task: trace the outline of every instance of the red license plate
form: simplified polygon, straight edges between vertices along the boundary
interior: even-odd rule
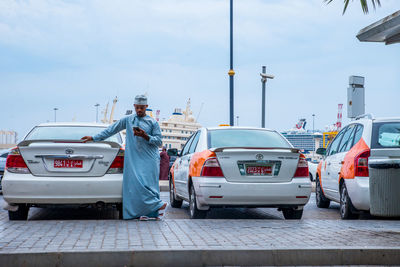
[[[55,159],[54,162],[54,168],[82,168],[83,166],[83,162],[82,160],[78,160],[60,159]]]
[[[252,175],[271,175],[272,173],[272,166],[247,166],[246,169],[247,174]]]

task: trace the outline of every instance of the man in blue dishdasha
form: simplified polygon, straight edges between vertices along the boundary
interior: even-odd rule
[[[116,122],[100,133],[94,136],[86,136],[81,139],[85,142],[90,141],[102,141],[126,128],[126,142],[124,162],[122,195],[123,197],[123,219],[132,219],[139,218],[144,220],[157,218],[161,219],[165,214],[167,203],[163,203],[160,199],[159,184],[159,169],[160,160],[158,148],[162,145],[161,134],[160,128],[156,120],[146,114],[147,104],[147,97],[143,95],[137,95],[135,99],[134,105],[136,113],[125,117]]]

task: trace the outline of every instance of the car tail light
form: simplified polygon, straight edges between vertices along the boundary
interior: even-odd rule
[[[26,173],[24,174],[30,173],[30,171],[27,166],[18,148],[18,147],[14,148],[13,148],[8,155],[6,162],[6,168],[8,172],[15,173]]]
[[[360,177],[368,177],[369,175],[368,163],[368,159],[370,155],[370,151],[369,149],[362,152],[355,157],[355,176]]]
[[[213,157],[212,158],[208,158],[204,163],[202,168],[200,176],[207,177],[224,177],[222,170],[218,161],[217,158]]]
[[[124,150],[122,149],[120,149],[117,155],[111,165],[108,171],[107,172],[108,174],[123,173],[124,161]]]
[[[308,164],[304,155],[302,154],[300,154],[299,160],[298,162],[296,171],[294,175],[294,178],[305,177],[309,177],[309,175]]]

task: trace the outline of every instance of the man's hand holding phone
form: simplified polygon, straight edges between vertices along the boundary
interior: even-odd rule
[[[133,127],[134,134],[135,136],[139,136],[147,140],[148,141],[150,139],[146,132],[140,128],[138,127]]]

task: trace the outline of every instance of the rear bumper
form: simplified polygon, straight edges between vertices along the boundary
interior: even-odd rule
[[[100,201],[107,203],[120,203],[122,200],[122,174],[107,174],[102,177],[37,177],[30,174],[20,174],[10,173],[6,171],[2,180],[3,192],[3,196],[5,201],[11,204],[25,203],[30,204],[93,204]]]
[[[353,205],[356,209],[361,210],[368,211],[370,208],[370,204],[369,183],[369,177],[356,177],[353,179],[346,179],[346,187]]]
[[[195,189],[197,198],[200,206],[244,206],[267,207],[303,206],[308,202],[311,192],[311,183],[309,178],[296,178],[289,182],[281,183],[237,183],[229,182],[224,178],[216,178],[192,177],[193,183]]]

